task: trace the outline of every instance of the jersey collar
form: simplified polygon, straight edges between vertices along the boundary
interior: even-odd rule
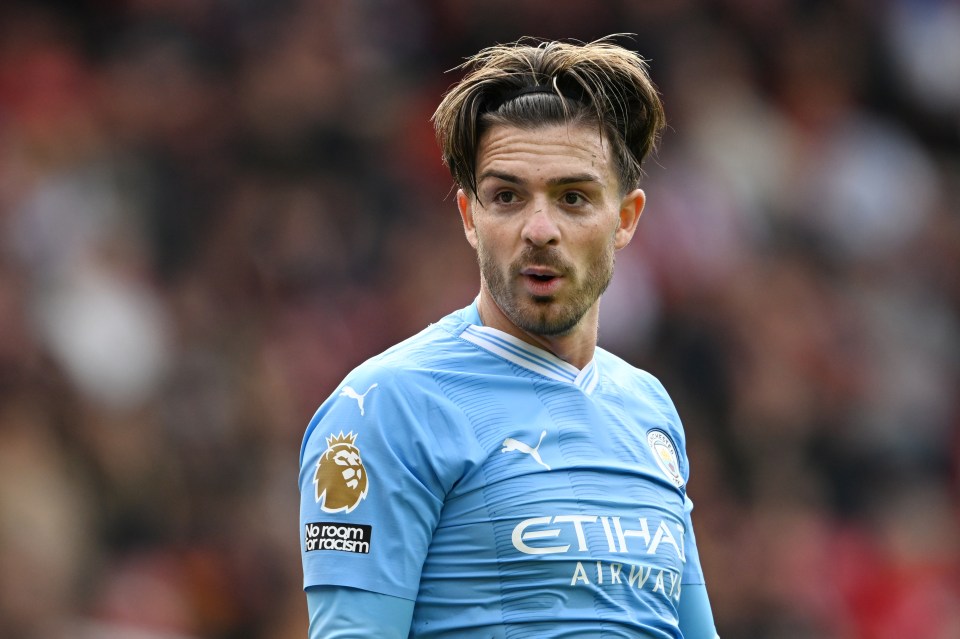
[[[573,384],[588,394],[592,393],[598,385],[599,376],[595,358],[591,360],[583,369],[579,369],[549,352],[527,343],[509,334],[494,328],[475,324],[468,324],[461,333],[460,337],[487,351],[523,368],[553,380]]]

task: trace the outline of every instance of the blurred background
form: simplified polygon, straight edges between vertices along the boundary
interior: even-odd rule
[[[0,636],[8,639],[295,639],[306,634],[298,543],[297,462],[302,433],[313,412],[352,366],[474,299],[478,275],[428,121],[442,93],[459,76],[445,72],[484,46],[525,35],[588,40],[611,33],[635,33],[624,42],[649,59],[671,123],[643,182],[649,201],[636,241],[619,255],[616,279],[602,302],[601,343],[664,380],[686,424],[700,549],[720,634],[726,639],[955,639],[960,636],[960,5],[953,0],[613,0],[593,3],[552,0],[97,0],[3,1],[0,12]]]

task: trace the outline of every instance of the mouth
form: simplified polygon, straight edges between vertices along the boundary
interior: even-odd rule
[[[560,276],[559,272],[555,269],[547,267],[537,266],[530,266],[521,270],[520,274],[524,276],[537,278],[538,279],[548,279]]]
[[[558,272],[552,269],[541,267],[528,267],[520,271],[520,273],[530,293],[537,297],[546,297],[554,295],[559,288],[562,277]]]

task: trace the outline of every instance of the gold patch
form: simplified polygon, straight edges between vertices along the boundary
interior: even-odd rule
[[[316,486],[316,499],[323,511],[333,513],[344,511],[348,514],[367,496],[368,480],[359,449],[355,445],[357,436],[351,432],[345,435],[341,431],[339,435],[330,435],[327,439],[328,447],[319,460],[314,479]]]

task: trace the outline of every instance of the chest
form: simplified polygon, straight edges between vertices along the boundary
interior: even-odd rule
[[[505,394],[468,423],[476,438],[471,469],[448,495],[441,526],[462,526],[481,535],[489,533],[510,555],[529,558],[650,562],[675,568],[683,562],[684,498],[681,475],[685,462],[662,413],[642,399],[599,393],[593,396],[557,385],[542,384]]]

